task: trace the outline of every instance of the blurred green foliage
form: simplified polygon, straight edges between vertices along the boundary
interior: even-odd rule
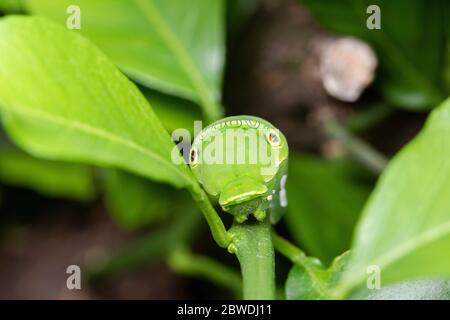
[[[8,185],[29,188],[34,190],[46,196],[67,198],[84,202],[92,200],[96,194],[96,189],[94,185],[93,170],[89,167],[78,164],[39,159],[31,156],[18,149],[11,147],[0,147],[0,181]]]
[[[170,218],[170,215],[184,210],[190,200],[187,194],[166,185],[162,185],[132,174],[118,170],[103,170],[103,177],[105,198],[110,212],[115,220],[123,227],[128,230],[135,230],[147,226],[156,222],[162,222]]]
[[[142,92],[149,102],[154,111],[168,132],[170,133],[180,128],[189,130],[191,134],[193,134],[194,128],[194,121],[199,121],[203,118],[198,105],[188,100],[166,94],[153,90],[141,87]]]
[[[450,97],[432,112],[424,128],[419,135],[392,159],[378,182],[374,191],[365,207],[360,221],[355,231],[351,259],[341,287],[347,290],[366,280],[366,267],[373,265],[379,266],[383,271],[383,284],[408,279],[430,277],[450,277],[450,256],[447,251],[450,246],[450,216],[448,208],[450,207],[450,149],[447,144],[450,133]]]
[[[248,19],[256,10],[260,1],[258,0],[226,0],[227,22],[227,31],[228,38],[233,37],[237,34],[239,34],[239,32],[245,24]]]
[[[159,181],[164,181],[179,187],[192,185],[195,181],[187,166],[175,164],[172,160],[173,143],[157,117],[142,94],[97,48],[84,38],[42,18],[8,17],[2,21],[0,28],[0,49],[2,53],[2,72],[0,76],[0,100],[2,105],[3,121],[6,131],[18,145],[41,157],[61,160],[85,162],[122,168]],[[46,78],[41,78],[42,70],[45,70]],[[51,66],[45,63],[52,60]]]
[[[26,0],[25,4],[30,13],[47,17],[65,26],[67,17],[66,8],[73,4],[79,6],[83,14],[81,32],[97,45],[126,73],[133,79],[146,86],[170,94],[193,100],[201,106],[208,120],[214,120],[222,114],[221,108],[218,104],[221,94],[222,73],[225,52],[224,35],[225,6],[222,0],[198,0],[173,2],[164,0],[149,1],[81,0]]]
[[[421,0],[345,0],[341,1],[327,0],[299,0],[306,5],[323,26],[339,34],[358,37],[365,40],[374,47],[377,53],[380,66],[377,84],[383,91],[387,100],[397,106],[417,110],[428,109],[435,106],[443,100],[450,92],[443,82],[444,77],[448,75],[448,69],[444,75],[443,65],[450,58],[448,54],[448,45],[445,41],[445,34],[449,19],[444,15],[448,7],[448,1],[442,0],[431,1]],[[371,5],[379,6],[381,14],[381,29],[375,29],[371,30],[366,27],[366,22],[370,15],[366,10]]]
[[[3,11],[9,13],[18,13],[22,11],[23,9],[23,5],[22,0],[0,0],[0,11]]]
[[[357,221],[362,208],[370,192],[371,186],[366,180],[367,173],[356,164],[347,160],[325,160],[317,156],[295,153],[290,153],[289,176],[287,184],[288,202],[288,212],[285,217],[286,225],[294,239],[311,255],[317,257],[327,264],[336,256],[349,249],[352,232]]]

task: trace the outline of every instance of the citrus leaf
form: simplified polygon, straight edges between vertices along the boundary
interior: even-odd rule
[[[42,18],[30,17],[5,17],[0,21],[0,106],[6,130],[16,143],[33,154],[46,158],[88,163],[125,169],[149,178],[166,182],[178,187],[191,186],[196,183],[186,165],[177,165],[171,159],[174,144],[146,100],[135,86],[93,45],[85,38],[64,28]],[[175,153],[177,159],[182,157]]]
[[[171,0],[133,0],[127,1],[105,0],[27,0],[26,4],[30,13],[50,18],[65,26],[69,15],[66,11],[69,6],[76,5],[80,8],[81,15],[80,24],[82,33],[101,48],[127,75],[144,85],[167,93],[194,100],[199,103],[210,120],[215,120],[223,113],[218,103],[220,99],[222,72],[224,63],[224,4],[222,0]]]
[[[0,0],[0,10],[10,13],[13,12],[21,12],[23,8],[22,0]]]
[[[363,289],[351,295],[349,299],[366,300],[450,300],[450,280],[432,279],[421,279],[423,280],[408,281],[402,282],[377,289],[367,290],[369,289]]]
[[[407,279],[450,276],[450,209],[450,150],[448,142],[450,137],[450,99],[447,100],[433,111],[421,133],[397,155],[392,160],[380,179],[366,206],[354,235],[352,259],[349,263],[349,269],[337,290],[340,294],[348,292],[366,280],[368,267],[374,265],[381,269],[381,281],[382,285]]]
[[[90,167],[77,164],[59,162],[46,160],[35,158],[21,151],[11,147],[0,148],[0,180],[4,183],[8,185],[29,188],[44,195],[54,197],[60,197],[82,201],[87,201],[92,200],[96,193],[93,181],[93,173]]]
[[[168,219],[170,214],[178,207],[182,207],[187,202],[188,198],[183,199],[180,192],[166,185],[156,183],[135,175],[119,170],[105,170],[103,176],[103,182],[106,204],[112,216],[119,225],[128,230],[135,230]]]
[[[302,259],[302,264],[296,263],[290,271],[286,283],[286,298],[289,300],[319,300],[328,299],[330,296],[330,291],[339,279],[348,261],[349,253],[347,252],[340,256],[336,257],[328,269],[324,268],[318,259],[309,257]]]
[[[349,249],[351,244],[351,235],[362,208],[370,192],[370,188],[359,179],[359,172],[353,163],[347,164],[343,162],[326,160],[310,155],[295,153],[290,155],[289,164],[289,177],[287,181],[288,211],[285,217],[286,224],[293,238],[306,249],[308,254],[317,257],[327,265],[336,256]]]
[[[172,132],[177,129],[186,129],[193,134],[194,130],[194,122],[202,120],[202,116],[200,110],[196,104],[190,101],[173,96],[167,95],[157,91],[144,88],[140,89],[150,103],[154,111],[168,132]]]

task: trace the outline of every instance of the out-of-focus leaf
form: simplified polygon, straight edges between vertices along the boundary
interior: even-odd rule
[[[182,206],[183,200],[186,201],[190,198],[183,198],[178,191],[165,185],[155,183],[138,176],[133,175],[119,170],[106,170],[104,176],[105,200],[110,211],[115,220],[125,229],[132,230],[147,226],[152,223],[161,221],[167,219],[170,213],[176,208]]]
[[[68,17],[66,10],[71,5],[78,5],[81,10],[81,32],[96,44],[125,72],[135,80],[146,86],[195,101],[201,105],[210,120],[214,120],[222,114],[217,102],[220,98],[222,73],[224,62],[224,4],[222,0],[131,0],[127,1],[107,0],[27,0],[26,5],[31,13],[48,17],[64,25]]]
[[[395,111],[395,109],[383,103],[376,103],[364,107],[359,110],[350,116],[348,120],[346,121],[345,126],[353,132],[362,132],[379,124],[389,116]]]
[[[9,13],[15,13],[20,12],[24,9],[23,8],[22,0],[0,0],[0,11],[3,11]]]
[[[3,120],[7,132],[19,145],[33,154],[46,158],[89,163],[122,168],[152,179],[163,181],[178,187],[192,186],[197,184],[188,167],[184,164],[178,165],[171,160],[174,145],[166,131],[141,93],[126,77],[122,75],[103,53],[82,36],[41,18],[31,17],[5,17],[0,21],[0,103]],[[177,160],[183,161],[178,154],[173,153]]]
[[[432,280],[428,279],[426,280],[407,281],[371,290],[367,289],[363,289],[351,295],[349,299],[366,300],[450,300],[450,280]]]
[[[29,188],[47,196],[60,197],[82,201],[90,201],[95,195],[95,188],[93,182],[93,177],[92,170],[88,167],[82,165],[67,163],[38,159],[13,148],[2,148],[0,150],[0,180],[7,185]]]
[[[331,30],[341,34],[359,37],[367,41],[376,49],[380,64],[380,73],[379,84],[382,88],[386,96],[392,103],[413,109],[422,109],[434,106],[442,101],[444,96],[442,82],[442,66],[444,62],[444,47],[443,34],[445,25],[448,24],[443,14],[445,1],[403,0],[345,0],[341,1],[327,0],[301,0],[311,11],[314,16],[325,26]],[[381,11],[381,30],[371,30],[366,27],[366,22],[370,15],[365,12],[370,5],[378,5]]]
[[[366,280],[368,266],[375,265],[380,267],[383,285],[407,279],[450,276],[450,150],[449,144],[450,134],[450,99],[433,111],[421,133],[397,155],[392,160],[380,179],[366,206],[355,233],[353,243],[352,256],[349,267],[338,290],[338,294],[345,294]]]
[[[189,202],[184,207],[181,215],[177,219],[173,219],[162,227],[147,235],[139,238],[115,254],[104,264],[91,265],[88,276],[92,282],[101,282],[106,279],[110,279],[114,277],[139,267],[147,267],[152,264],[165,260],[172,252],[180,247],[180,243],[188,246],[201,235],[204,224],[203,220],[193,202]]]
[[[346,165],[342,162],[324,160],[312,155],[292,154],[289,161],[289,176],[287,184],[288,204],[288,212],[285,217],[289,230],[296,241],[302,245],[310,255],[318,257],[322,261],[327,264],[336,256],[350,248],[351,235],[363,205],[369,194],[369,188],[363,181],[359,180],[359,174],[354,164]]]
[[[188,130],[192,133],[194,129],[194,121],[202,121],[202,115],[197,105],[187,100],[164,94],[157,91],[141,88],[143,93],[152,106],[156,114],[166,129],[170,133],[177,129],[183,128]]]
[[[199,278],[203,278],[218,286],[228,290],[234,294],[237,298],[242,296],[242,278],[240,272],[208,256],[205,256],[193,254],[184,246],[172,252],[168,259],[168,263],[171,268],[179,274]]]
[[[447,87],[447,91],[450,92],[450,25],[448,22],[446,25],[446,61],[445,78]],[[446,1],[445,16],[445,21],[450,21],[450,2]]]
[[[348,253],[345,253],[335,259],[328,269],[324,268],[320,261],[314,258],[305,258],[307,259],[303,265],[297,264],[293,266],[288,275],[286,283],[286,298],[289,300],[319,300],[329,298],[330,289],[336,284],[344,269],[348,260]]]
[[[227,21],[229,33],[232,36],[236,34],[242,27],[245,23],[248,18],[254,13],[259,4],[259,0],[227,0]]]

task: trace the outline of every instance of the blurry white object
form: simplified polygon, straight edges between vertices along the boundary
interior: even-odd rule
[[[347,102],[352,102],[356,101],[367,86],[373,81],[376,67],[378,63],[377,58],[373,50],[364,41],[349,37],[345,37],[327,41],[321,51],[320,64],[320,69],[322,81],[325,89],[330,95],[340,100]]]

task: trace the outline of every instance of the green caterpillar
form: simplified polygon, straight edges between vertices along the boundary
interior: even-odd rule
[[[283,134],[270,123],[260,118],[251,116],[235,116],[222,119],[210,125],[201,131],[195,138],[190,151],[190,166],[193,173],[208,194],[217,199],[223,210],[232,214],[238,222],[244,222],[251,213],[260,221],[266,217],[266,212],[270,213],[271,223],[277,222],[282,215],[287,204],[285,186],[287,177],[288,147],[287,141]]]

